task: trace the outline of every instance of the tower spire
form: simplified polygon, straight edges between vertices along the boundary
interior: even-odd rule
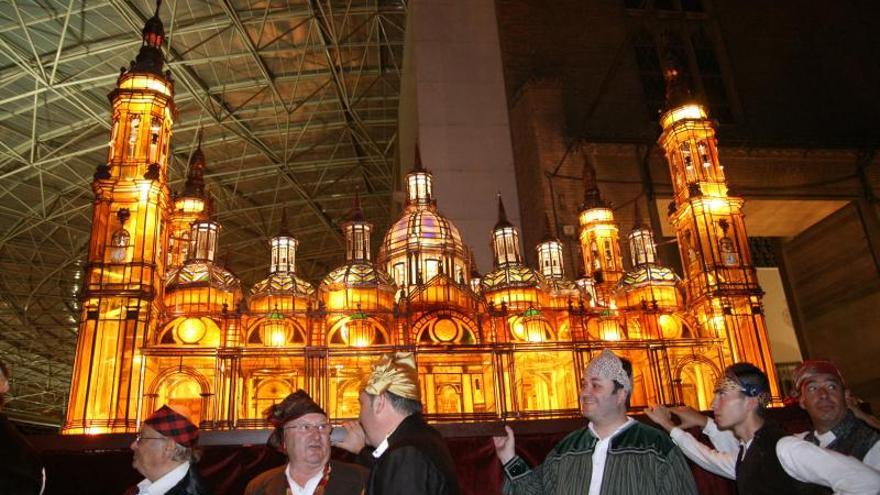
[[[646,227],[645,223],[641,214],[641,210],[638,197],[637,197],[634,203],[634,223],[633,230],[635,230]]]
[[[595,169],[589,156],[584,153],[583,170],[584,200],[583,209],[599,208],[603,208],[608,206],[601,196],[601,192],[598,187]]]
[[[666,87],[666,106],[668,110],[682,105],[693,99],[688,83],[685,79],[680,61],[678,59],[671,50],[667,47],[664,63],[663,73]]]
[[[417,141],[415,145],[415,154],[414,161],[413,172],[424,172],[425,170],[423,166],[420,151],[420,147]]]
[[[553,232],[549,216],[545,211],[544,216],[544,227],[543,236],[541,242],[555,241],[557,239]]]
[[[348,217],[348,221],[353,222],[361,222],[365,221],[365,216],[361,204],[359,193],[359,188],[355,190],[355,197],[354,197],[352,209]]]
[[[164,27],[159,15],[161,4],[161,0],[157,0],[155,14],[147,20],[142,30],[142,45],[138,54],[130,70],[134,72],[148,72],[163,76],[163,69],[164,59],[161,51],[161,47],[164,41],[165,35]]]
[[[202,141],[202,129],[199,128],[197,138],[197,146],[190,158],[188,175],[184,188],[183,195],[189,197],[196,197],[205,199],[204,171],[206,166],[206,159],[201,147]]]
[[[502,196],[500,191],[497,192],[498,210],[498,220],[495,226],[495,229],[512,226],[507,217],[506,211],[504,205]]]
[[[286,209],[285,207],[282,207],[281,212],[281,217],[279,230],[278,235],[280,237],[284,236],[285,237],[291,237]]]

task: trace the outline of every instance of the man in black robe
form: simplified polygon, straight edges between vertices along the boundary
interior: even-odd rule
[[[421,414],[420,391],[413,353],[397,353],[384,356],[369,375],[359,396],[360,408],[359,423],[355,422],[344,425],[349,435],[337,446],[359,454],[359,462],[371,467],[366,494],[374,495],[459,495],[460,489],[451,455],[440,434],[425,421]],[[376,448],[370,450],[365,444]]]

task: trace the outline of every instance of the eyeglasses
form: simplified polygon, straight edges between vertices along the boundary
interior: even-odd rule
[[[153,440],[163,440],[167,438],[163,437],[148,437],[141,435],[143,434],[138,434],[135,438],[135,443],[141,443],[142,441]]]
[[[285,426],[284,429],[286,430],[290,429],[296,431],[294,432],[304,434],[314,431],[321,433],[329,432],[331,428],[331,425],[326,423],[320,424],[313,424],[303,423],[301,424],[293,424]]]

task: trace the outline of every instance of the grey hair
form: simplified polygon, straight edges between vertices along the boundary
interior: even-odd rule
[[[184,446],[180,444],[175,442],[174,445],[174,450],[172,454],[171,460],[177,462],[185,462],[196,463],[200,457],[199,453],[192,448]]]

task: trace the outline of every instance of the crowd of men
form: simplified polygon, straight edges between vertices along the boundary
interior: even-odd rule
[[[540,465],[532,467],[516,453],[515,434],[510,427],[492,440],[505,476],[502,492],[513,495],[610,495],[698,494],[688,459],[709,472],[734,480],[738,494],[880,494],[880,423],[854,406],[840,370],[830,361],[808,360],[795,372],[795,398],[810,417],[813,430],[790,436],[765,416],[771,388],[764,372],[747,362],[730,365],[716,383],[712,419],[686,406],[654,405],[643,411],[662,431],[627,416],[633,387],[632,364],[606,349],[585,368],[580,395],[582,411],[589,423],[560,440]],[[462,492],[452,457],[441,435],[423,419],[417,369],[411,352],[384,355],[361,384],[359,418],[333,431],[328,415],[305,391],[298,390],[267,410],[267,419],[273,428],[267,445],[286,454],[287,463],[258,475],[246,486],[245,495],[456,495]],[[134,495],[206,495],[212,493],[196,469],[198,429],[185,415],[165,405],[145,420],[131,446],[134,468],[145,478],[126,493]],[[0,413],[0,452],[7,461],[0,464],[0,494],[40,494],[45,487],[45,472],[26,441]],[[355,464],[330,459],[331,444],[354,454]],[[8,371],[0,362],[0,405],[8,387]],[[711,448],[686,430],[698,428],[711,440]]]

